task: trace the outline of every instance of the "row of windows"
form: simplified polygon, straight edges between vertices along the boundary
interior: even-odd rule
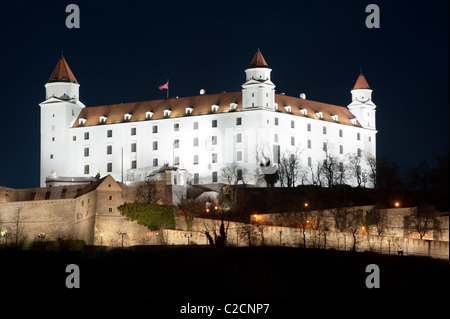
[[[152,125],[152,133],[158,133],[158,125]],[[236,125],[242,125],[242,118],[238,117],[236,120]],[[211,125],[214,128],[216,128],[218,124],[217,120],[212,120]],[[112,130],[107,130],[107,137],[110,138],[113,136]],[[174,123],[174,131],[179,131],[179,123]],[[131,135],[136,135],[136,126],[131,128]],[[89,140],[89,132],[84,132],[84,140]],[[327,127],[323,125],[322,132],[325,136],[327,133]],[[198,129],[198,122],[193,122],[193,129],[196,130]],[[275,117],[274,120],[275,125],[277,126],[279,125],[279,121],[278,117]],[[311,123],[307,123],[307,131],[311,131],[312,127]],[[339,137],[343,137],[343,130],[339,128]],[[291,128],[294,129],[295,127],[295,121],[291,121]],[[359,140],[361,139],[361,135],[358,131],[356,138]],[[76,141],[76,136],[73,136],[73,141]],[[56,140],[53,136],[52,141]],[[369,141],[371,141],[371,137],[369,137]]]

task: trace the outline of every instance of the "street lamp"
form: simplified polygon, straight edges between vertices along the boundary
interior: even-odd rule
[[[9,234],[7,230],[3,230],[5,231],[0,232],[0,236],[1,238],[5,237],[5,247],[7,247],[7,239],[10,234]]]
[[[394,205],[396,208],[400,207],[400,202],[396,201]]]
[[[183,236],[188,238],[188,245],[190,245],[190,237],[192,237],[192,233],[183,234],[185,235]]]
[[[126,232],[124,232],[118,231],[118,234],[121,235],[122,239],[122,249],[123,247],[123,238],[126,234]]]

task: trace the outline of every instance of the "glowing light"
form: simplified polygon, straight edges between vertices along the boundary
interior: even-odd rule
[[[207,213],[210,211],[208,207],[206,210]]]
[[[308,203],[304,203],[304,206],[307,207],[308,207]]]
[[[395,202],[395,207],[400,207],[400,203],[399,202]]]

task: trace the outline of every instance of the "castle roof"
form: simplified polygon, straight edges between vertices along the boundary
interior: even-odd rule
[[[353,90],[360,89],[370,89],[370,87],[368,83],[362,73],[361,73],[358,78],[353,88]]]
[[[131,122],[169,118],[173,118],[211,114],[218,114],[242,111],[242,91],[237,92],[221,93],[178,98],[173,98],[138,102],[124,103],[91,107],[84,108],[72,127],[80,127]],[[336,122],[332,117],[337,115],[338,123],[348,125],[353,125],[350,120],[354,118],[353,114],[345,107],[288,96],[281,94],[275,94],[275,101],[278,105],[277,113],[290,113],[297,116],[315,119],[320,119],[325,121]],[[127,120],[124,117],[125,114],[132,114],[131,118]],[[217,111],[212,111],[212,105],[218,105]],[[106,117],[104,123],[100,123],[100,117]],[[191,108],[192,112],[187,115],[186,108]],[[80,124],[79,118],[86,120],[84,124]],[[290,112],[284,106],[291,106]],[[148,112],[151,112],[151,118],[147,117]],[[229,106],[236,103],[236,108]],[[320,118],[316,113],[322,113]],[[359,126],[358,122],[355,126]]]
[[[92,191],[96,189],[109,175],[108,175],[95,181],[91,182],[84,187],[75,197],[79,197]]]
[[[64,57],[61,57],[56,66],[48,81],[48,83],[55,82],[65,82],[78,83],[75,77],[67,63]]]
[[[248,68],[258,68],[263,67],[268,68],[268,65],[259,49],[258,50],[255,54]]]

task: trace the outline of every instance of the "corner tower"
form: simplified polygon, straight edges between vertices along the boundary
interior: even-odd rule
[[[372,91],[367,81],[361,72],[351,92],[352,96],[352,102],[348,106],[348,108],[358,121],[363,128],[371,129],[376,130],[375,115],[376,106],[372,100]]]
[[[269,67],[262,54],[258,49],[253,58],[249,66],[245,71],[246,75],[246,81],[242,86],[242,97],[243,109],[254,108],[263,108],[273,110],[275,98],[275,86],[271,81],[270,76],[272,71]]]
[[[52,176],[70,176],[72,172],[70,171],[71,159],[69,129],[74,123],[81,111],[85,106],[79,100],[79,84],[68,65],[64,57],[61,57],[45,86],[46,91],[45,100],[40,104],[40,142],[41,146],[40,157],[40,186],[44,188],[47,176],[52,172]]]

